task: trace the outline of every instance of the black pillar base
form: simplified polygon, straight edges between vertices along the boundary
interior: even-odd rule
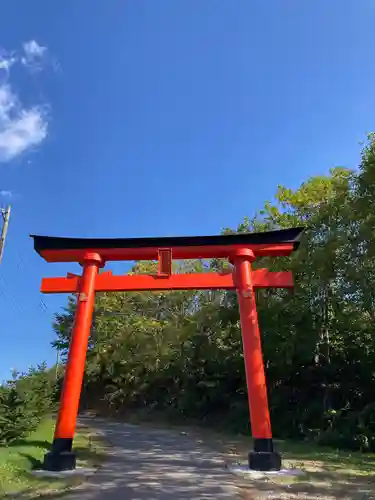
[[[248,456],[249,465],[249,469],[257,471],[279,471],[281,468],[281,457],[279,453],[275,452],[250,452]]]
[[[254,451],[250,452],[248,456],[249,466],[250,470],[263,471],[277,471],[281,469],[282,463],[280,454],[274,451],[272,439],[254,439]]]
[[[53,452],[49,452],[44,456],[43,469],[47,471],[56,471],[54,472],[63,471],[74,470],[76,467],[76,457],[74,453],[70,452],[63,452],[59,454]]]
[[[72,439],[64,438],[58,438],[54,439],[51,451],[44,456],[43,469],[47,471],[55,471],[53,472],[73,470],[76,468],[76,455],[72,451]]]

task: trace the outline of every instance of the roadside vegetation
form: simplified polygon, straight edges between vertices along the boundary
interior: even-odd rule
[[[47,417],[38,426],[36,430],[25,437],[14,441],[9,446],[0,448],[0,498],[4,497],[11,498],[22,491],[22,499],[34,498],[40,495],[71,488],[81,483],[85,478],[81,476],[68,477],[63,479],[35,477],[31,472],[35,469],[40,468],[45,454],[50,448],[53,436],[55,420]],[[74,440],[74,448],[77,454],[79,466],[96,468],[103,462],[105,455],[104,444],[89,428],[79,427]]]
[[[22,498],[31,498],[42,493],[71,487],[82,482],[83,478],[77,476],[69,479],[59,480],[48,478],[43,479],[33,475],[32,471],[41,467],[44,455],[50,448],[53,438],[55,418],[50,417],[56,408],[59,391],[59,383],[55,379],[55,371],[47,369],[46,365],[42,364],[36,368],[32,368],[25,374],[14,373],[12,379],[0,387],[0,497],[23,492]],[[80,426],[74,440],[74,445],[79,464],[94,467],[98,466],[104,458],[104,443],[90,429]]]

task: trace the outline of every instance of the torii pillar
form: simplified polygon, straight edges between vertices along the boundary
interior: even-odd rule
[[[82,263],[83,271],[79,291],[77,295],[77,305],[65,373],[54,437],[51,451],[46,454],[44,460],[44,469],[52,471],[71,470],[76,468],[76,455],[71,451],[75,432],[80,399],[85,367],[86,356],[91,327],[95,298],[95,282],[99,268],[102,264],[102,259],[98,253],[87,253]]]
[[[239,306],[245,367],[246,381],[248,392],[248,398],[251,426],[254,448],[249,454],[249,468],[262,471],[275,470],[281,470],[281,455],[274,451],[270,418],[264,365],[254,289],[251,264],[255,259],[254,251],[247,249],[242,249],[235,252],[231,260],[234,266],[234,282],[236,287]]]

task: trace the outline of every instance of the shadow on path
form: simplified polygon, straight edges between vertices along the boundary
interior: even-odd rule
[[[237,489],[234,484],[234,477],[225,470],[225,464],[218,453],[205,447],[195,439],[177,432],[152,429],[99,419],[91,420],[81,418],[81,421],[97,431],[113,445],[108,450],[108,455],[104,464],[90,480],[64,497],[68,500],[173,500],[233,500],[237,498]]]

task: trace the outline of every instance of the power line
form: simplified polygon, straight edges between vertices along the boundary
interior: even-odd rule
[[[30,275],[30,264],[25,262],[24,258],[23,258],[16,248],[14,251],[14,256],[15,256],[17,260],[15,264],[22,278],[26,273],[29,277]],[[41,296],[40,296],[38,304],[38,307],[41,312],[49,314],[50,313],[52,314],[48,306]]]

